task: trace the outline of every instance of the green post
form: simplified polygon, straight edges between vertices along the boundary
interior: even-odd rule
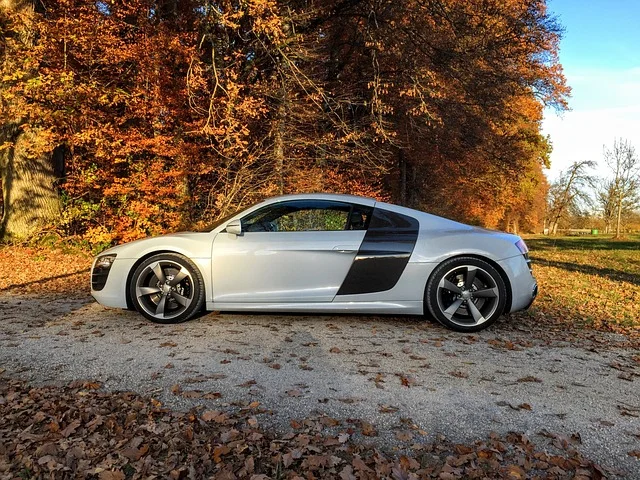
[[[592,229],[591,232],[592,235],[598,235],[598,230],[596,229]]]

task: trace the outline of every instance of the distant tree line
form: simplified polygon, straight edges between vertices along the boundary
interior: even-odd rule
[[[48,228],[98,244],[129,240],[143,236],[201,225],[268,195],[304,191],[331,191],[369,195],[489,227],[532,229],[543,222],[547,184],[541,169],[549,163],[550,143],[539,131],[544,107],[565,109],[568,91],[557,56],[561,27],[548,11],[544,0],[73,0],[5,0],[0,7],[0,46],[2,70],[0,89],[0,162],[3,212],[0,233],[3,239],[23,238]]]
[[[615,233],[615,237],[620,237],[624,230],[635,229],[640,230],[640,160],[633,146],[627,140],[615,139],[612,148],[604,148],[603,157],[610,173],[607,177],[598,178],[589,171],[597,165],[594,161],[584,160],[575,162],[552,183],[549,190],[547,212],[545,221],[550,233],[556,234],[560,225],[566,228],[587,226],[591,228],[602,224],[604,233]]]

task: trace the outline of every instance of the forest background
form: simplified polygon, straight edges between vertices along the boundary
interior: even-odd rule
[[[566,109],[569,91],[557,56],[562,28],[541,0],[137,0],[115,1],[47,0],[3,0],[0,9],[0,47],[3,80],[0,86],[0,160],[3,214],[0,235],[7,241],[46,232],[82,239],[94,248],[170,231],[199,228],[256,200],[280,193],[322,191],[364,194],[486,227],[530,231],[540,228],[544,218],[548,186],[542,169],[548,166],[551,144],[540,131],[544,108]]]

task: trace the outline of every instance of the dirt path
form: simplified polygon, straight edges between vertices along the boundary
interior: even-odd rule
[[[62,383],[79,379],[99,380],[107,391],[129,390],[156,397],[170,407],[185,409],[199,403],[211,408],[234,408],[256,400],[273,412],[259,421],[281,433],[289,430],[291,421],[324,414],[337,419],[359,421],[361,440],[391,448],[408,448],[411,444],[442,435],[455,442],[471,442],[492,433],[523,432],[537,443],[553,439],[573,443],[588,457],[626,478],[640,478],[640,460],[628,453],[640,450],[640,352],[624,347],[624,337],[599,333],[572,343],[515,329],[513,320],[476,335],[460,335],[418,318],[211,314],[178,326],[155,326],[133,312],[106,309],[86,298],[48,298],[0,294],[0,364],[7,374],[19,376],[35,384]]]

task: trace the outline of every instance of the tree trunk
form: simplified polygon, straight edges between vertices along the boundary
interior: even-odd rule
[[[407,206],[407,169],[406,160],[404,152],[401,148],[398,153],[399,157],[400,181],[400,205]]]
[[[620,238],[621,221],[622,205],[622,196],[623,195],[619,194],[617,205],[617,212],[616,233],[614,237],[615,239]]]
[[[4,210],[0,228],[0,237],[4,240],[19,240],[31,235],[43,227],[56,221],[60,215],[60,204],[55,187],[56,176],[52,155],[46,155],[30,156],[30,149],[38,140],[38,131],[30,131],[24,132],[18,132],[13,138],[13,146],[5,150],[0,157],[0,169],[2,173],[3,201]]]
[[[274,128],[273,129],[274,142],[273,147],[273,154],[276,177],[279,194],[283,194],[285,189],[284,187],[285,153],[285,143],[284,134],[286,110],[287,94],[283,85],[280,92],[279,104],[278,104]]]
[[[56,171],[51,146],[44,144],[44,137],[39,129],[33,129],[26,125],[24,118],[3,118],[0,127],[0,144],[8,143],[9,147],[0,152],[0,173],[2,178],[3,198],[3,214],[0,223],[0,240],[13,240],[27,237],[46,225],[54,222],[60,216],[60,205],[55,186],[56,180]],[[0,8],[11,14],[12,20],[5,31],[5,46],[2,70],[6,73],[21,67],[25,48],[33,47],[35,35],[33,24],[37,14],[34,0],[3,0],[0,4]],[[6,106],[8,111],[21,111],[20,107],[23,100],[18,97]],[[10,88],[14,85],[5,84],[1,88]],[[17,82],[28,80],[24,78]]]

